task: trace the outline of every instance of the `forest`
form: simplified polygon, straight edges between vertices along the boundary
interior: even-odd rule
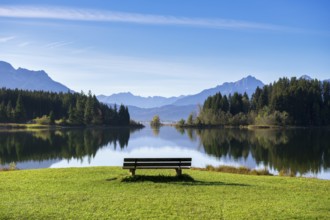
[[[0,123],[30,123],[53,124],[81,126],[92,125],[129,126],[131,121],[128,108],[122,105],[118,109],[116,105],[113,108],[98,101],[95,95],[90,92],[86,96],[83,92],[79,93],[59,93],[39,91],[14,90],[3,88],[0,91]]]
[[[180,127],[191,126],[203,127],[204,126],[219,126],[231,125],[235,126],[244,125],[268,125],[285,126],[289,125],[296,126],[326,126],[330,125],[330,83],[325,81],[300,79],[294,77],[290,79],[286,78],[281,78],[277,81],[262,88],[257,88],[250,99],[247,94],[241,94],[235,93],[228,96],[218,93],[207,98],[204,103],[200,108],[199,114],[190,114],[186,121],[182,119],[177,125]]]

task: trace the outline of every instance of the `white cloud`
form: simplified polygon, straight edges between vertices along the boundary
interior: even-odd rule
[[[172,16],[156,15],[133,13],[129,13],[110,11],[78,9],[59,7],[15,6],[0,6],[0,16],[4,17],[25,18],[54,19],[66,20],[87,21],[116,22],[157,25],[168,25],[191,26],[207,28],[234,29],[280,30],[285,30],[285,27],[274,25],[233,20],[219,19],[214,19],[192,18]]]
[[[15,36],[11,36],[7,37],[0,37],[0,43],[5,43],[15,38]]]

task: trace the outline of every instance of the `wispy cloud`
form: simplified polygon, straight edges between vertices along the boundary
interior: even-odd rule
[[[15,39],[15,36],[10,36],[8,37],[0,37],[0,43],[5,43],[13,39]]]
[[[52,49],[61,47],[72,44],[74,42],[57,41],[59,42],[53,42],[46,45],[45,44],[45,48]]]
[[[31,44],[31,42],[23,42],[17,45],[19,47],[25,47]]]
[[[91,50],[95,48],[93,47],[84,47],[86,48],[79,49],[75,49],[70,52],[73,54],[81,54]]]
[[[77,21],[89,21],[112,22],[120,22],[141,24],[160,25],[167,25],[190,26],[208,28],[233,29],[245,29],[268,30],[286,30],[286,27],[275,25],[242,21],[223,19],[215,19],[193,18],[172,16],[156,15],[120,12],[110,11],[79,9],[60,7],[42,7],[34,6],[36,7],[26,6],[0,6],[0,17],[26,18],[47,19],[74,20]]]

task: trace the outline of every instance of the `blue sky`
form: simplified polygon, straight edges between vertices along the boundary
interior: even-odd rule
[[[319,79],[330,79],[330,1],[278,0],[274,1],[264,0],[233,0],[229,1],[207,0],[167,0],[159,1],[141,0],[103,1],[99,0],[87,1],[29,1],[1,0],[0,5],[0,60],[10,62],[15,68],[22,67],[35,70],[43,69],[54,79],[77,91],[85,91],[92,90],[93,93],[109,95],[120,92],[131,92],[137,95],[148,96],[160,95],[166,97],[199,93],[203,89],[214,87],[225,82],[238,80],[248,75],[252,75],[266,83],[272,82],[283,76],[300,76],[306,74]]]

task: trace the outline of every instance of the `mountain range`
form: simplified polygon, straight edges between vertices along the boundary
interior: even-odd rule
[[[110,104],[121,104],[143,108],[157,108],[169,105],[178,106],[195,105],[202,104],[206,98],[219,92],[224,95],[234,94],[234,92],[243,93],[245,92],[251,97],[257,87],[263,88],[264,84],[261,81],[252,76],[248,76],[235,82],[227,82],[213,88],[208,89],[204,90],[199,93],[192,95],[183,96],[166,98],[158,96],[150,97],[146,97],[136,96],[131,93],[121,93],[115,94],[108,96],[100,95],[96,97],[102,102]]]
[[[196,94],[184,96],[172,97],[167,98],[159,96],[147,97],[136,96],[129,92],[114,94],[109,96],[101,95],[96,97],[102,102],[111,105],[117,104],[118,105],[122,104],[127,105],[132,119],[139,121],[150,121],[154,115],[159,115],[162,121],[177,121],[182,118],[186,119],[191,112],[198,112],[198,105],[202,105],[204,101],[207,97],[219,92],[224,95],[228,95],[235,92],[242,93],[246,92],[251,97],[257,87],[262,87],[265,85],[261,81],[250,75],[235,82],[227,82],[210,89],[206,89]],[[0,87],[4,87],[12,89],[35,90],[39,90],[57,92],[64,92],[73,91],[64,85],[51,79],[46,72],[42,70],[38,71],[33,71],[22,68],[14,69],[12,65],[4,61],[0,61]],[[306,75],[300,77],[307,80],[311,80],[312,78]],[[330,79],[324,81],[330,81]]]
[[[62,84],[51,79],[45,71],[33,71],[21,68],[16,69],[10,64],[4,61],[0,61],[0,87],[5,87],[11,89],[16,89],[16,88],[24,90],[37,90],[57,92],[65,92],[72,91],[67,87]]]
[[[165,105],[165,106],[150,108],[141,108],[134,106],[128,106],[128,108],[131,118],[138,121],[143,122],[147,122],[152,120],[153,116],[158,115],[160,118],[162,122],[175,122],[180,120],[181,119],[186,119],[189,115],[191,113],[197,113],[198,111],[198,106],[196,105],[184,105],[180,106],[174,105]]]
[[[153,108],[172,104],[184,96],[176,97],[172,97],[168,98],[159,96],[147,97],[136,96],[129,92],[125,92],[127,93],[119,93],[108,96],[102,95],[97,96],[98,100],[105,103],[114,104],[114,103],[118,104],[122,104],[134,106],[144,108]]]
[[[210,89],[204,90],[199,93],[192,95],[166,98],[158,96],[150,97],[146,97],[136,96],[129,92],[114,94],[109,96],[101,95],[97,96],[98,100],[111,105],[118,104],[116,105],[122,104],[127,105],[132,118],[139,121],[150,121],[154,115],[158,115],[162,121],[177,121],[183,118],[186,119],[189,114],[193,112],[198,113],[198,105],[202,105],[207,97],[215,94],[219,92],[224,95],[232,94],[235,92],[243,93],[245,92],[251,97],[257,87],[263,88],[264,84],[259,80],[254,77],[249,75],[249,76],[235,82],[228,82]]]
[[[246,77],[239,80],[235,82],[227,82],[213,88],[208,89],[204,90],[199,93],[194,95],[190,95],[182,98],[173,103],[173,105],[184,105],[203,104],[206,99],[206,98],[219,92],[223,95],[227,95],[232,94],[236,92],[243,94],[245,92],[251,97],[257,87],[263,88],[264,84],[264,83],[254,77],[250,75]]]

